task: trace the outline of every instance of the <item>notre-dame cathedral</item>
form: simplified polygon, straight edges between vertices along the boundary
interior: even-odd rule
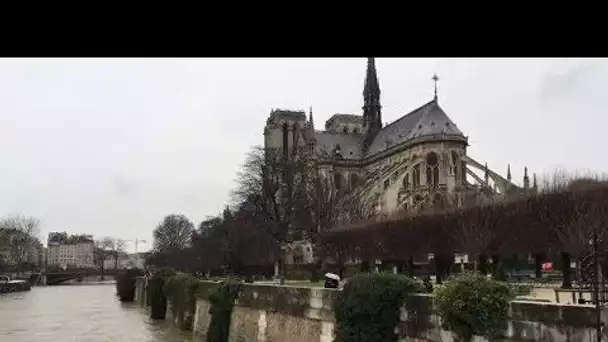
[[[292,149],[295,145],[304,145],[324,177],[330,177],[336,189],[357,189],[361,196],[371,201],[380,215],[389,216],[399,211],[414,211],[429,207],[458,207],[468,203],[502,199],[523,192],[536,190],[536,176],[531,186],[526,167],[522,187],[512,183],[509,165],[506,178],[467,155],[468,139],[440,106],[437,94],[437,76],[432,77],[435,82],[435,93],[433,99],[390,123],[383,126],[380,85],[374,58],[368,58],[366,75],[363,90],[363,105],[361,114],[334,114],[325,123],[324,130],[316,130],[312,111],[308,115],[303,111],[273,109],[265,125],[265,147],[286,150]]]

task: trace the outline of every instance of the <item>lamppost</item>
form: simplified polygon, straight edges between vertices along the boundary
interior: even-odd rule
[[[602,270],[600,261],[599,256],[599,246],[601,241],[598,236],[597,229],[594,224],[593,231],[592,240],[590,241],[592,246],[593,260],[592,270],[596,273],[594,275],[592,294],[592,298],[595,302],[596,320],[596,342],[602,342],[602,325],[601,316],[602,306],[604,301],[604,297],[602,282]]]

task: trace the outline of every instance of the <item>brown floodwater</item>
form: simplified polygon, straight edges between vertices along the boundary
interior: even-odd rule
[[[150,320],[148,311],[134,303],[120,303],[115,295],[115,284],[105,284],[103,285],[74,285],[35,287],[29,292],[6,294],[0,294],[0,342],[69,342],[73,341],[84,342],[161,342],[193,341],[191,332],[180,331],[167,322]]]

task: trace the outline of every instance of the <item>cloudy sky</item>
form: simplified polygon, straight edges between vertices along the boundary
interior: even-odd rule
[[[249,148],[262,142],[265,119],[272,108],[307,109],[312,105],[318,129],[332,113],[360,113],[366,60],[362,58],[346,59],[0,59],[0,215],[22,214],[40,217],[43,241],[50,230],[131,239],[146,239],[151,247],[151,232],[164,215],[181,212],[197,223],[222,209],[227,201],[237,170]],[[521,181],[524,165],[541,176],[558,168],[608,171],[608,159],[602,158],[601,146],[608,122],[608,64],[607,60],[525,59],[393,59],[378,58],[376,62],[382,91],[383,121],[390,122],[433,98],[432,74],[439,75],[439,102],[449,116],[470,139],[469,155],[504,175],[510,162],[515,180]]]

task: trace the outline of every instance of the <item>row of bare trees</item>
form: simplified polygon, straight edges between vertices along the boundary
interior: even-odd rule
[[[542,182],[540,193],[522,195],[514,199],[461,208],[440,208],[414,215],[410,213],[379,220],[374,205],[376,198],[362,198],[360,188],[337,190],[330,174],[323,173],[313,161],[307,159],[302,151],[289,153],[255,147],[249,154],[238,176],[231,209],[204,221],[196,228],[182,215],[169,215],[155,230],[155,250],[152,263],[179,268],[189,267],[198,270],[222,269],[239,274],[252,266],[273,264],[283,280],[285,246],[294,241],[307,240],[314,243],[319,260],[332,258],[339,263],[349,259],[355,259],[371,261],[377,259],[411,261],[413,255],[434,252],[436,263],[448,263],[455,253],[467,253],[477,266],[483,267],[490,255],[495,262],[501,255],[534,254],[539,261],[548,250],[561,250],[565,265],[584,258],[592,231],[596,232],[603,242],[608,238],[608,188],[604,181],[560,172]]]
[[[453,258],[454,253],[466,253],[474,260],[485,261],[488,256],[511,255],[518,253],[540,256],[550,250],[560,250],[567,261],[564,270],[569,273],[569,260],[581,261],[589,252],[591,238],[595,233],[601,242],[600,249],[608,249],[608,184],[602,180],[588,178],[572,180],[565,176],[549,181],[541,192],[506,201],[477,206],[431,212],[413,216],[406,216],[342,228],[325,234],[326,247],[362,260],[387,259],[406,260],[414,254],[434,253],[436,259]]]
[[[259,266],[274,265],[275,275],[284,280],[284,264],[286,246],[295,241],[307,240],[322,247],[322,232],[340,223],[354,222],[370,218],[376,213],[372,200],[364,200],[356,189],[337,189],[330,174],[323,173],[315,163],[306,158],[307,154],[301,149],[294,148],[289,154],[276,150],[254,147],[247,156],[242,168],[237,175],[237,183],[233,193],[233,205],[221,213],[202,222],[196,230],[186,217],[180,216],[183,224],[169,224],[169,215],[155,230],[155,251],[152,262],[158,266],[173,259],[172,265],[179,263],[185,264],[185,259],[192,260],[200,270],[225,269],[230,272],[241,273]],[[179,241],[180,248],[175,249],[163,241]],[[317,249],[318,255],[323,255],[323,249]],[[192,237],[188,242],[186,236]]]

